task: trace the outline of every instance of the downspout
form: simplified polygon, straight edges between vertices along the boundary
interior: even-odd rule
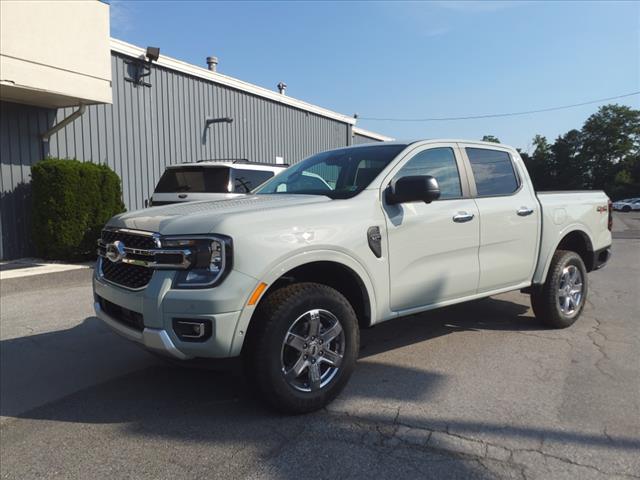
[[[78,109],[62,120],[45,132],[41,134],[41,138],[43,142],[49,142],[50,137],[57,132],[66,126],[74,121],[81,116],[82,116],[86,109],[86,104],[80,103]]]

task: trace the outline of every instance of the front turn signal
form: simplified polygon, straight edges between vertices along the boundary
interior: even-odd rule
[[[261,282],[256,288],[253,292],[248,302],[248,306],[252,306],[256,304],[259,299],[266,288],[267,284],[263,282]]]

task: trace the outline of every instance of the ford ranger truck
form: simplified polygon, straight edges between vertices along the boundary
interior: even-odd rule
[[[179,360],[241,357],[252,386],[271,406],[286,412],[311,412],[329,403],[346,384],[357,362],[360,329],[399,317],[515,290],[529,292],[535,316],[553,329],[569,327],[581,316],[588,292],[588,273],[605,265],[610,258],[612,213],[608,197],[601,191],[553,192],[536,194],[521,157],[515,149],[499,144],[453,140],[431,140],[411,142],[390,142],[349,147],[323,152],[301,161],[271,179],[247,196],[227,200],[194,202],[149,208],[117,215],[106,224],[99,241],[97,266],[93,280],[96,315],[117,333],[156,352]]]

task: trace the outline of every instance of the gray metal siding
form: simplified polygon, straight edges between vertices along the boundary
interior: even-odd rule
[[[361,135],[357,133],[353,135],[353,145],[357,145],[371,143],[375,143],[379,142],[379,140],[373,139],[364,135]]]
[[[0,101],[0,259],[25,257],[32,253],[30,228],[31,222],[31,207],[30,182],[31,166],[42,158],[43,152],[39,134],[49,128],[53,123],[55,116],[55,110],[33,107]]]
[[[246,158],[252,161],[274,163],[277,155],[291,164],[320,151],[347,145],[349,136],[349,125],[198,78],[154,66],[148,79],[152,87],[137,86],[124,80],[127,74],[126,56],[113,53],[112,58],[113,84],[113,106],[90,106],[82,117],[53,136],[50,143],[49,156],[106,163],[118,173],[123,183],[124,200],[128,209],[143,208],[145,199],[150,196],[157,181],[167,165],[213,158]],[[230,124],[214,124],[205,129],[206,117],[231,117],[234,121]],[[58,120],[68,116],[74,109],[68,108],[58,110]]]
[[[128,56],[112,53],[113,105],[90,105],[84,115],[52,136],[48,144],[42,144],[38,135],[73,112],[74,108],[50,110],[2,102],[2,122],[0,128],[0,145],[2,156],[1,189],[2,195],[2,247],[0,258],[14,258],[32,254],[30,234],[28,225],[30,208],[29,189],[31,165],[46,156],[69,158],[108,164],[122,178],[124,203],[129,210],[143,207],[145,199],[149,198],[157,181],[167,165],[213,158],[246,158],[253,161],[273,163],[278,155],[289,163],[294,163],[316,152],[351,144],[351,125],[172,70],[153,66],[148,80],[152,87],[137,86],[124,80],[129,76]],[[214,124],[205,130],[205,117],[228,117],[234,118],[233,124]]]

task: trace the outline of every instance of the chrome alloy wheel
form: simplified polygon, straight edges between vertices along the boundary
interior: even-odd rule
[[[583,281],[581,271],[574,265],[567,265],[562,271],[557,292],[557,298],[559,307],[562,313],[567,316],[572,316],[578,311],[583,299]]]
[[[282,372],[289,385],[299,391],[306,392],[316,391],[324,387],[335,377],[339,370],[342,362],[345,349],[345,337],[343,329],[337,317],[327,310],[315,309],[306,312],[298,317],[293,323],[287,332],[282,344],[281,363]]]

